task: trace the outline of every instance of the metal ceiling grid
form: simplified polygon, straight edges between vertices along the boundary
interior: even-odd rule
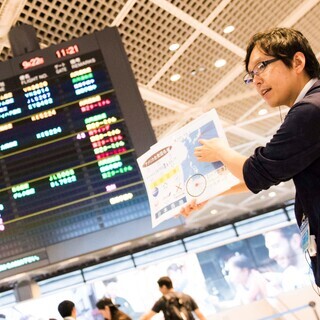
[[[184,101],[194,104],[203,95],[216,83],[223,77],[224,73],[230,71],[239,61],[239,57],[234,54],[215,42],[203,34],[201,34],[179,58],[176,62],[155,85],[154,88],[165,93],[177,98],[180,98]],[[223,73],[221,69],[214,66],[214,61],[224,58],[228,63],[223,68]],[[176,82],[169,82],[170,76],[177,73],[181,75],[181,79]],[[196,71],[196,75],[192,75],[192,71]],[[200,71],[202,67],[205,71]]]
[[[231,102],[228,104],[224,106],[217,108],[217,111],[221,119],[234,123],[244,114],[248,112],[255,105],[260,102],[261,98],[258,96],[249,96],[249,98],[244,99],[240,101]]]
[[[172,116],[176,117],[177,113],[175,111],[168,109],[156,104],[149,101],[145,101],[145,103],[148,115],[149,115],[150,119],[153,119],[154,124],[156,121],[157,120],[163,119],[163,117],[171,118]],[[169,122],[171,121],[167,121],[165,122]]]
[[[281,0],[273,0],[275,1],[263,0],[258,1],[256,0],[235,0],[230,2],[223,12],[214,21],[209,27],[223,35],[221,26],[225,27],[228,25],[232,25],[236,27],[235,31],[224,36],[236,45],[245,49],[248,39],[257,31],[266,29],[280,24],[302,1],[296,0],[289,0],[285,1]]]
[[[320,3],[316,5],[300,19],[299,20],[298,22],[294,24],[294,28],[295,28],[303,33],[307,38],[310,43],[311,46],[318,57],[319,59],[320,49],[319,33],[314,31],[320,29],[320,19],[319,21],[320,13]]]
[[[158,139],[165,135],[166,133],[170,128],[173,124],[173,121],[169,122],[168,122],[165,124],[154,127],[154,131],[156,136]]]
[[[259,122],[259,120],[244,126],[242,126],[242,128],[251,132],[255,132],[255,133],[263,136],[267,136],[274,133],[277,128],[281,125],[281,119],[280,110],[279,112],[277,108],[277,111],[273,112],[271,117],[265,117],[261,116],[261,120]],[[274,132],[269,132],[272,131]]]
[[[243,98],[247,98],[247,96],[258,96],[254,89],[252,89],[244,84],[243,79],[244,74],[245,76],[245,71],[243,62],[241,60],[241,64],[243,67],[243,72],[239,75],[230,81],[227,86],[226,86],[215,96],[213,100],[210,101],[210,104],[214,107],[215,107],[215,103],[219,103],[220,100],[227,99],[231,99],[229,100],[235,99],[241,94],[241,99],[237,99],[238,100],[242,100]]]
[[[61,0],[57,1],[47,0],[28,0],[25,5],[21,13],[18,22],[31,24],[37,27],[37,35],[43,45],[47,46],[69,40],[73,38],[88,34],[112,24],[113,21],[117,16],[127,1],[95,1]]]
[[[169,2],[181,10],[195,19],[201,22],[203,22],[206,18],[208,16],[214,11],[221,2],[220,0],[211,1],[209,0],[194,0],[190,1],[172,0]]]
[[[259,113],[260,111],[265,110],[266,110],[267,114],[263,116],[267,118],[270,117],[277,109],[273,108],[266,104],[264,100],[259,96],[256,96],[257,100],[257,102],[256,102],[249,107],[249,109],[240,116],[237,121],[237,125],[243,125],[246,123],[251,123],[255,121],[261,121],[262,117]],[[249,96],[246,100],[250,100]],[[256,100],[252,100],[253,102]]]
[[[230,132],[226,132],[226,136],[229,144],[232,148],[233,147],[244,144],[249,143],[247,142],[251,141],[245,138]]]
[[[12,57],[12,55],[11,48],[6,46],[3,46],[2,49],[0,56],[0,61],[5,61]]]
[[[169,46],[174,43],[182,43],[191,35],[192,28],[156,5],[149,1],[137,1],[119,27],[127,54],[128,54],[130,62],[136,78],[139,83],[146,85],[151,81],[154,76],[171,57],[174,53],[169,50]]]

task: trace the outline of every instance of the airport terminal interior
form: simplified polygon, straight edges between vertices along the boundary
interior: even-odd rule
[[[186,181],[187,188],[170,178],[177,175],[173,163],[185,161],[187,174],[199,171],[187,154],[199,137],[200,127],[205,129],[213,125],[215,134],[226,137],[231,148],[249,157],[258,146],[265,145],[276,131],[288,112],[288,107],[270,108],[252,88],[244,85],[246,43],[254,33],[274,27],[294,27],[307,37],[318,59],[320,55],[319,26],[320,0],[212,0],[0,0],[0,318],[12,320],[38,320],[61,319],[56,306],[63,300],[71,300],[76,304],[78,320],[103,319],[94,305],[101,297],[109,297],[134,320],[138,319],[149,310],[160,296],[157,280],[162,276],[170,276],[175,290],[191,294],[208,320],[320,319],[320,290],[314,283],[309,259],[301,249],[301,240],[294,213],[295,191],[292,181],[283,182],[257,194],[246,193],[224,196],[215,196],[228,188],[226,181],[228,174],[220,162],[217,166],[214,187],[209,188],[196,174]],[[180,191],[194,197],[211,192],[207,205],[187,218],[173,213],[178,201],[169,200]],[[170,148],[183,141],[183,150],[152,172],[157,178],[150,193],[144,170],[169,154]],[[161,313],[153,319],[162,319]]]

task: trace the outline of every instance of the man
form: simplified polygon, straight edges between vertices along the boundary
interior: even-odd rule
[[[67,300],[63,300],[58,306],[58,310],[60,314],[63,318],[65,320],[75,320],[76,318],[76,311],[75,304],[71,301]]]
[[[242,191],[250,191],[257,193],[281,182],[293,179],[296,189],[295,213],[298,225],[306,225],[305,231],[310,227],[310,234],[314,236],[317,243],[317,251],[320,252],[320,226],[319,222],[320,206],[320,92],[320,83],[319,79],[320,71],[319,63],[306,38],[298,31],[288,28],[275,28],[268,32],[255,34],[248,44],[245,62],[247,73],[244,78],[245,83],[253,86],[265,101],[272,107],[287,105],[290,109],[279,129],[270,141],[265,147],[258,147],[252,156],[248,157],[242,155],[230,148],[224,140],[218,138],[207,140],[199,140],[201,146],[196,148],[194,153],[198,160],[211,162],[222,161],[225,165],[241,182],[223,194],[229,194]],[[320,286],[320,253],[311,256],[311,263],[317,285]],[[182,215],[188,216],[190,212],[203,206],[204,203],[197,205],[195,201],[180,210]]]
[[[101,298],[96,304],[97,309],[98,307],[99,312],[104,318],[106,320],[131,320],[131,318],[126,314],[120,310],[118,309],[119,305],[115,305],[110,298]]]
[[[166,299],[171,296],[175,296],[175,291],[174,291],[172,282],[170,278],[166,276],[160,278],[157,282],[159,286],[159,289],[163,296],[157,301],[149,312],[141,316],[140,320],[150,320],[153,316],[161,311],[163,312],[165,320],[171,320],[169,313],[168,315],[167,304]],[[191,296],[182,293],[178,293],[182,298],[185,304],[189,306],[189,319],[194,319],[192,312],[193,311],[200,320],[207,320],[199,309],[198,306]]]
[[[281,272],[279,280],[282,290],[287,291],[302,287],[310,284],[310,280],[308,272],[308,266],[305,260],[305,257],[301,248],[301,237],[296,226],[294,225],[266,232],[264,235],[265,241],[265,245],[268,250],[270,259],[274,260],[279,267]]]

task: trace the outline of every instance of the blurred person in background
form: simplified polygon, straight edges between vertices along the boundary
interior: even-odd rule
[[[118,309],[119,305],[115,305],[110,298],[101,298],[96,304],[97,309],[98,307],[99,312],[104,318],[106,320],[132,320],[127,314],[122,311]]]
[[[293,226],[286,227],[266,232],[264,235],[266,248],[268,249],[269,257],[276,262],[279,268],[278,278],[272,280],[278,283],[283,291],[288,291],[308,285],[312,282],[312,277],[310,277],[310,270],[301,246],[301,237],[297,226],[293,225]]]
[[[58,306],[58,310],[60,314],[64,320],[75,320],[76,318],[77,313],[76,310],[75,305],[72,301],[68,300],[63,300]]]
[[[194,299],[190,296],[181,292],[177,292],[174,290],[172,282],[170,278],[166,276],[159,278],[158,282],[159,289],[163,296],[156,301],[154,305],[150,311],[141,316],[140,320],[149,320],[158,313],[162,311],[164,316],[164,320],[171,320],[169,312],[168,313],[167,297],[173,297],[177,296],[181,304],[183,300],[183,304],[188,311],[188,319],[194,319],[193,312],[197,317],[198,319],[202,320],[206,320],[205,316],[203,315]]]
[[[268,295],[267,289],[268,285],[267,281],[262,274],[254,266],[251,259],[246,256],[242,254],[236,254],[226,261],[226,270],[227,277],[229,281],[235,288],[236,295],[236,299],[238,299],[244,304],[250,303],[267,297]]]

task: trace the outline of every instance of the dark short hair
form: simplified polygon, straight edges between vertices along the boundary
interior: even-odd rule
[[[292,68],[292,61],[296,52],[301,52],[305,55],[306,61],[305,70],[310,78],[316,78],[320,76],[320,68],[319,63],[308,41],[301,32],[291,28],[273,28],[271,30],[254,34],[247,45],[245,61],[245,67],[248,72],[248,66],[251,54],[253,50],[257,45],[265,54],[282,60],[288,68]]]
[[[75,307],[75,304],[71,301],[67,300],[63,300],[58,306],[58,310],[60,314],[63,318],[66,317],[71,316],[73,308]]]
[[[170,278],[167,276],[166,276],[159,278],[159,280],[157,282],[160,288],[163,286],[165,286],[169,289],[173,288],[172,282]]]
[[[101,299],[96,303],[96,307],[100,310],[104,310],[106,306],[107,306],[114,309],[118,309],[117,307],[120,305],[115,305],[110,298],[107,298],[105,297]]]
[[[242,254],[237,254],[233,256],[228,260],[228,263],[232,263],[235,266],[241,269],[250,269],[248,270],[254,269],[254,266],[253,261],[246,256]]]

